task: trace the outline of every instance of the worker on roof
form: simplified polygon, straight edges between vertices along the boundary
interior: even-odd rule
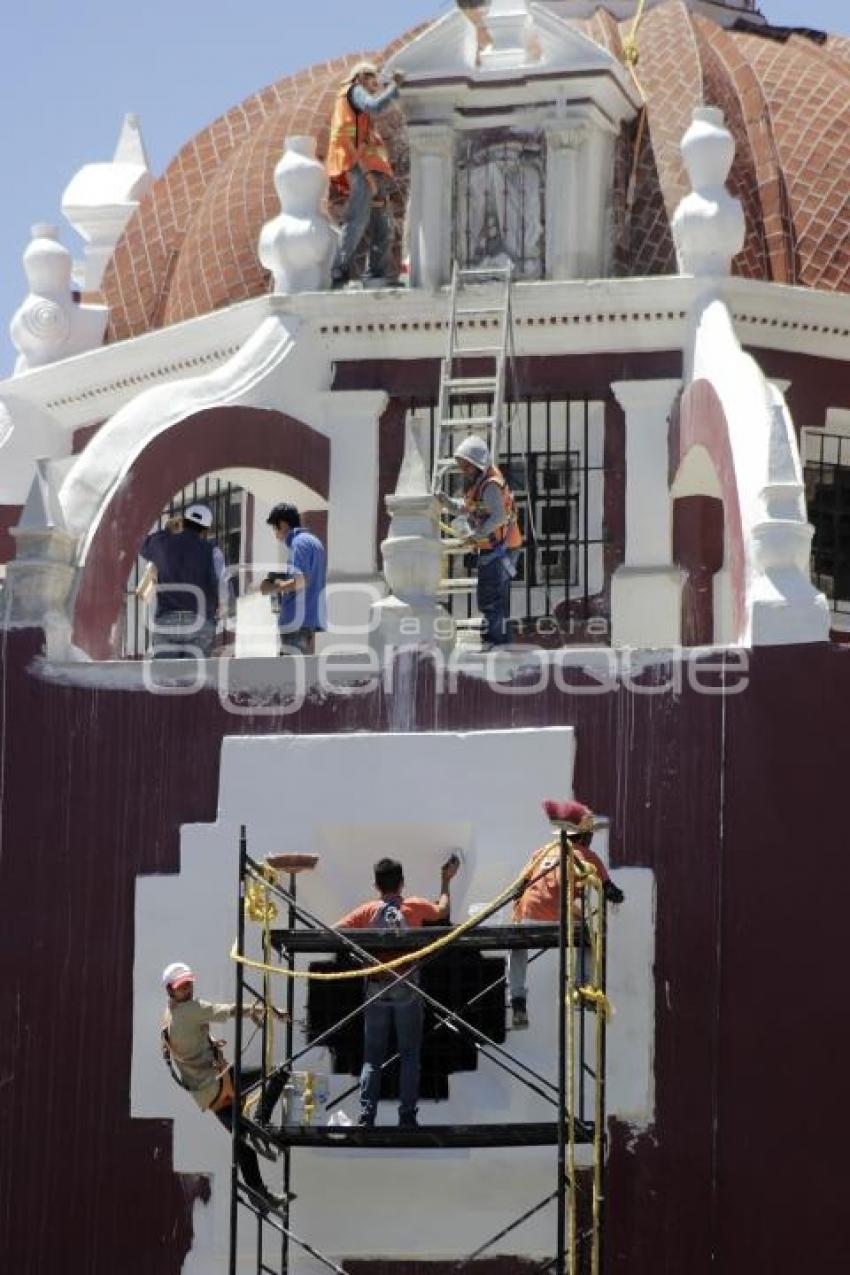
[[[224,565],[223,555],[207,537],[213,522],[212,512],[205,504],[192,504],[185,510],[179,523],[171,522],[167,528],[147,535],[139,553],[156,568],[156,611],[152,628],[154,655],[181,658],[208,654],[215,635]]]
[[[398,982],[398,974],[388,972],[365,979],[366,1000],[381,992],[364,1010],[364,1059],[360,1082],[361,1126],[372,1127],[375,1123],[381,1087],[381,1071],[386,1059],[390,1027],[393,1023],[400,1062],[399,1104],[399,1128],[416,1128],[420,1075],[420,1059],[423,1019],[423,1002],[416,990],[418,975],[415,971],[403,982]],[[450,883],[460,868],[460,856],[453,852],[441,867],[440,894],[436,902],[404,895],[404,875],[401,863],[384,857],[374,865],[374,887],[379,897],[362,904],[335,922],[335,929],[401,929],[448,922],[450,914]],[[391,953],[385,953],[385,960],[392,960]]]
[[[452,512],[465,514],[469,530],[465,540],[477,554],[477,604],[483,618],[482,645],[485,649],[507,643],[509,639],[508,629],[511,581],[516,574],[516,560],[523,543],[513,495],[500,469],[493,464],[486,442],[478,436],[472,435],[462,441],[454,453],[454,458],[464,477],[464,493],[462,499],[453,499],[445,493],[440,494],[441,504]]]
[[[353,67],[339,90],[333,113],[326,165],[334,189],[348,198],[340,241],[333,266],[332,287],[343,287],[350,281],[353,264],[361,243],[368,232],[369,244],[368,268],[363,278],[364,286],[389,286],[398,281],[392,263],[392,225],[389,208],[389,189],[393,171],[387,148],[373,121],[397,99],[403,76],[397,71],[390,85],[381,91],[378,68],[372,62],[360,62]]]
[[[326,550],[320,539],[302,527],[300,511],[291,503],[283,502],[273,506],[266,523],[272,527],[277,540],[285,544],[290,555],[286,571],[270,573],[261,584],[261,594],[268,596],[276,596],[279,600],[278,618],[281,654],[310,655],[314,653],[316,633],[326,630]]]
[[[236,1005],[227,1003],[214,1003],[194,998],[194,972],[184,962],[173,962],[164,969],[161,979],[169,1000],[162,1020],[161,1039],[163,1056],[174,1078],[192,1097],[202,1111],[211,1111],[226,1130],[232,1134],[234,1090],[231,1067],[223,1060],[223,1042],[212,1039],[209,1029],[210,1023],[223,1021],[236,1016]],[[270,1190],[262,1178],[256,1152],[241,1140],[237,1147],[237,1160],[242,1179],[260,1207],[278,1209],[287,1198]],[[260,1098],[255,1117],[257,1123],[267,1125],[287,1080],[283,1072],[270,1075]],[[261,1079],[262,1072],[259,1068],[241,1069],[242,1088],[248,1088]],[[265,1008],[259,1003],[243,1008],[243,1014],[261,1023]],[[274,1010],[277,1017],[285,1017],[285,1011]]]
[[[514,924],[553,923],[559,922],[561,893],[560,844],[556,841],[543,846],[532,855],[522,873],[523,887],[514,904],[513,918]],[[612,880],[603,862],[590,846],[595,827],[594,813],[580,801],[544,802],[547,816],[566,830],[578,860],[596,873],[602,882],[606,900],[613,904],[623,903],[625,896]],[[522,1029],[528,1026],[527,999],[527,982],[528,950],[511,949],[509,963],[509,982],[513,1028]],[[581,919],[581,897],[584,887],[582,880],[574,873],[574,882],[576,917]]]

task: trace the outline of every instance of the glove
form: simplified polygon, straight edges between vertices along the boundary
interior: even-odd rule
[[[625,900],[625,896],[622,890],[609,878],[604,884],[603,889],[604,896],[607,902],[614,905],[622,904]]]

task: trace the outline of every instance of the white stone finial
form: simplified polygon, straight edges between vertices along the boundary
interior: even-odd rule
[[[124,118],[113,158],[110,162],[92,163],[84,165],[70,181],[62,196],[62,210],[68,221],[86,243],[86,253],[82,285],[85,292],[93,292],[99,289],[105,268],[129,219],[153,181],[138,118],[134,113],[128,113]]]
[[[535,38],[534,21],[526,0],[487,0],[478,6],[461,5],[477,30],[477,63],[481,70],[503,71],[521,67],[540,58],[539,41]]]
[[[717,108],[703,106],[695,108],[692,122],[682,139],[681,151],[694,190],[680,202],[671,222],[680,272],[700,276],[721,276],[730,274],[732,258],[744,247],[745,221],[740,201],[731,196],[725,186],[734,158],[735,146],[734,140],[724,121],[723,112]]]
[[[124,118],[121,131],[112,160],[113,164],[138,167],[150,172],[150,166],[142,134],[138,115],[133,112],[127,112]]]
[[[101,343],[106,328],[107,311],[104,307],[80,306],[75,303],[71,291],[72,260],[69,252],[59,241],[57,227],[39,222],[32,229],[32,238],[23,255],[23,264],[29,287],[28,295],[13,317],[10,326],[11,339],[19,354],[15,369],[17,374],[91,348]]]
[[[329,286],[331,265],[337,240],[336,232],[321,209],[328,187],[326,168],[316,159],[316,142],[312,136],[286,137],[284,154],[275,170],[274,179],[281,207],[281,214],[265,224],[260,235],[258,256],[261,262],[273,275],[275,291],[289,294],[323,290]]]

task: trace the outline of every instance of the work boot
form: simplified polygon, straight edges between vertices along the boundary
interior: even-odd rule
[[[515,1030],[527,1029],[529,1023],[526,998],[522,997],[514,997],[511,1002],[512,1016],[512,1028]]]
[[[266,1188],[262,1193],[258,1193],[265,1207],[269,1211],[281,1211],[286,1203],[294,1201],[297,1197],[294,1193],[276,1192]]]
[[[363,1113],[360,1116],[357,1123],[359,1127],[372,1128],[375,1124],[375,1116]]]
[[[419,1128],[417,1117],[417,1112],[415,1109],[412,1111],[400,1112],[399,1117],[399,1123],[398,1127],[402,1129],[414,1129]]]

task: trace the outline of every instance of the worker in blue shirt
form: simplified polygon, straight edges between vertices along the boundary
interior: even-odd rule
[[[286,544],[290,556],[286,571],[270,573],[261,585],[262,595],[279,597],[280,654],[314,654],[316,633],[326,629],[325,595],[326,581],[326,551],[319,538],[302,527],[299,510],[291,503],[279,503],[272,509],[267,520],[278,540]]]

